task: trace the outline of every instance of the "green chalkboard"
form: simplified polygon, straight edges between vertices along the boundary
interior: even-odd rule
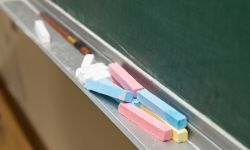
[[[143,69],[186,100],[189,103],[206,115],[238,139],[245,145],[250,146],[250,51],[250,0],[209,0],[205,1],[197,0],[74,0],[55,0],[56,3],[109,43],[131,59]]]

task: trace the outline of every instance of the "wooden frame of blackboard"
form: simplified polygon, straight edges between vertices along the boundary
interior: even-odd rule
[[[190,143],[197,147],[205,148],[211,148],[211,146],[218,149],[222,148],[229,149],[241,149],[245,148],[244,146],[222,129],[214,123],[201,113],[188,104],[178,96],[142,70],[138,67],[132,62],[107,43],[92,32],[86,27],[67,14],[64,10],[61,9],[51,1],[43,1],[29,0],[25,3],[34,5],[36,10],[37,9],[40,11],[45,11],[56,18],[58,18],[58,21],[69,29],[69,30],[76,35],[82,40],[92,47],[97,56],[100,61],[104,62],[108,62],[115,61],[121,63],[139,82],[143,83],[145,87],[149,89],[157,95],[162,98],[168,103],[183,113],[188,117],[189,123],[188,127],[190,132]],[[143,141],[141,140],[137,141],[137,137],[133,137],[132,133],[128,133],[129,131],[124,130],[125,124],[119,123],[115,120],[120,118],[113,118],[112,113],[104,112],[108,110],[99,104],[96,103],[99,108],[113,121],[132,142],[140,148],[148,148],[144,147],[145,143],[151,141]],[[85,90],[81,87],[76,79],[72,79],[72,75],[68,74],[68,75],[79,87],[79,88],[95,102],[96,97]],[[46,50],[46,51],[53,61],[55,60],[54,56]],[[67,70],[60,65],[60,62],[58,65],[67,75]],[[103,98],[97,97],[101,100]]]

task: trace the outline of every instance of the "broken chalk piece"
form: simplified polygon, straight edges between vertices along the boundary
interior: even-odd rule
[[[110,75],[109,71],[105,70],[103,71],[98,71],[94,74],[96,75],[91,78],[94,80],[100,80],[106,78],[110,78],[111,75]]]
[[[172,137],[172,132],[171,128],[170,128],[160,121],[150,115],[142,110],[143,109],[138,108],[132,104],[128,103],[120,103],[118,107],[118,109],[119,113],[120,113],[139,126],[153,135],[162,141],[166,141],[171,139]]]
[[[86,80],[84,75],[85,75],[82,70],[82,68],[77,68],[76,72],[75,73],[76,78],[78,79],[81,84],[83,84],[85,81]]]
[[[186,128],[181,129],[177,129],[172,126],[166,121],[161,118],[156,114],[148,109],[146,106],[142,105],[141,104],[140,108],[157,119],[161,121],[171,128],[173,132],[173,137],[172,139],[176,142],[178,143],[185,142],[188,140],[188,132]]]
[[[78,79],[81,74],[81,68],[77,68],[76,73],[75,71],[75,75]]]
[[[81,66],[82,69],[86,68],[85,67],[89,66],[93,63],[94,59],[94,55],[92,54],[86,54],[83,59]]]
[[[140,102],[140,103],[144,105],[148,108],[153,112],[160,116],[163,119],[176,128],[179,129],[185,128],[187,125],[187,120],[185,116],[163,101],[159,98],[147,90],[146,89],[142,89],[137,92],[137,98]]]
[[[110,75],[107,69],[109,68],[104,64],[102,63],[94,63],[96,64],[92,64],[83,68],[78,68],[76,71],[75,75],[81,83],[83,83],[87,80],[89,79],[98,80],[105,78],[109,78],[110,76]]]
[[[139,83],[124,69],[117,63],[112,63],[108,65],[110,73],[113,78],[114,79],[125,89],[133,92],[134,98],[136,95],[136,93],[138,90],[143,88],[143,86]]]
[[[89,79],[96,80],[94,81],[99,80],[103,79],[111,77],[110,76],[110,72],[109,74],[108,70],[98,68],[94,68],[90,70],[89,71],[84,73],[82,79],[83,83],[87,80]]]
[[[82,73],[85,73],[83,74],[90,72],[92,72],[98,70],[106,70],[109,68],[103,63],[94,63],[96,64],[92,64],[84,68],[80,68],[82,69]]]
[[[113,98],[118,99],[122,101],[131,102],[133,97],[132,93],[129,91],[123,89],[116,85],[111,81],[107,79],[97,80],[97,81],[89,79],[90,80],[86,80],[84,86],[87,89],[104,95],[109,96]]]
[[[50,35],[43,21],[41,20],[36,20],[34,25],[34,29],[41,43],[46,44],[50,43]]]

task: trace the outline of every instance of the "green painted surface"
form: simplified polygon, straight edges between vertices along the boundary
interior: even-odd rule
[[[153,76],[158,79],[196,108],[206,115],[246,145],[250,146],[250,74],[250,0],[211,0],[207,1],[193,0],[157,0],[159,1],[148,0],[55,0],[59,5],[109,43],[131,59]]]

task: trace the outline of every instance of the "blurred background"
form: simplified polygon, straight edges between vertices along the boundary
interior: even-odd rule
[[[0,10],[0,150],[10,150],[51,149],[55,150],[100,149],[135,149],[134,145],[130,142],[88,98],[70,81],[42,51],[8,18],[4,12]]]

